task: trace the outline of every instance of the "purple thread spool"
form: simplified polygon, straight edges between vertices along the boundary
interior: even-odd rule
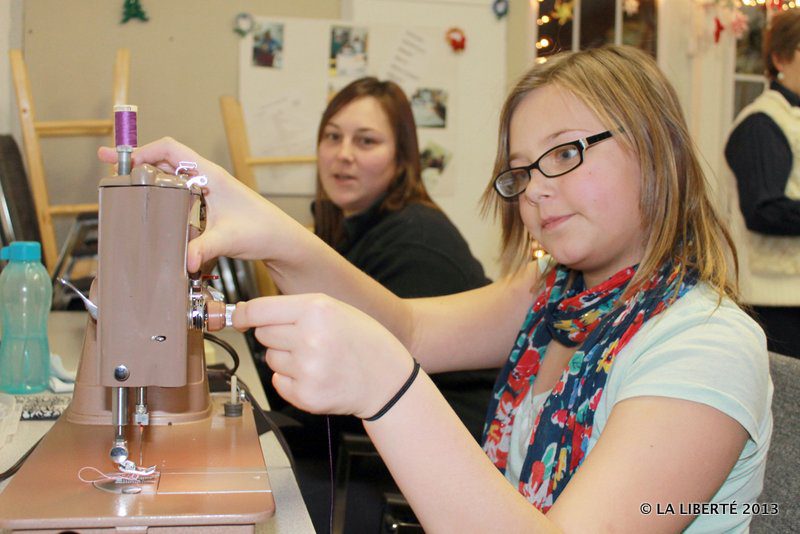
[[[118,155],[118,175],[125,175],[130,174],[131,168],[131,154],[134,147],[138,146],[137,131],[137,106],[131,105],[114,105],[115,131],[115,142]]]
[[[138,146],[137,135],[137,106],[131,105],[114,105],[115,127],[115,143],[117,146],[124,145],[134,147]]]

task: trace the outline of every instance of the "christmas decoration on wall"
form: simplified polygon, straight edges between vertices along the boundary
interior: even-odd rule
[[[453,27],[448,29],[446,33],[446,39],[454,52],[461,52],[465,50],[466,42],[466,38],[465,34],[463,30],[457,27]]]
[[[135,18],[145,22],[149,20],[139,0],[125,0],[123,7],[123,17],[120,24],[125,24],[130,20]]]
[[[714,26],[715,24],[714,33],[714,42],[717,43],[719,42],[721,33],[725,28],[722,24],[719,18],[720,17],[714,17]]]
[[[509,0],[494,0],[492,5],[492,9],[494,13],[498,20],[502,19],[508,14],[509,6]]]
[[[696,40],[702,41],[713,37],[713,41],[716,45],[724,36],[729,35],[735,39],[739,39],[748,32],[749,24],[749,18],[745,12],[746,8],[762,8],[774,13],[800,7],[800,1],[790,0],[694,0],[697,9],[701,11],[700,16],[703,20],[701,24],[695,24]]]
[[[623,4],[623,8],[627,16],[632,16],[639,12],[640,4],[640,0],[624,0]]]
[[[574,0],[555,0],[554,9],[551,15],[553,19],[557,20],[560,26],[562,26],[574,18]]]
[[[238,34],[241,38],[245,36],[253,30],[255,26],[255,22],[251,14],[247,13],[239,13],[234,20],[234,32]]]

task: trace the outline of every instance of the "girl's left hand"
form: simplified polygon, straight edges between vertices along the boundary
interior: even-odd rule
[[[375,415],[401,387],[412,371],[413,361],[405,347],[383,326],[360,310],[322,294],[302,294],[259,298],[238,304],[233,315],[234,326],[241,330],[254,327],[257,340],[269,349],[264,359],[274,372],[272,381],[277,392],[289,402],[301,409],[314,413],[349,414],[364,418]]]

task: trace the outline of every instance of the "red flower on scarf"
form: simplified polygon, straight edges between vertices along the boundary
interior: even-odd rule
[[[540,461],[535,461],[532,466],[531,481],[532,485],[537,485],[543,483],[544,471],[544,464]]]
[[[576,422],[572,437],[572,451],[582,451],[582,445],[585,437],[587,437],[587,429],[590,433],[592,431],[584,425]],[[569,469],[572,471],[576,469],[580,463],[583,455],[571,454]]]
[[[553,423],[558,425],[558,426],[563,428],[567,421],[568,417],[568,411],[564,409],[558,409],[553,415],[551,419]]]
[[[541,360],[541,357],[539,351],[533,348],[528,348],[520,358],[517,365],[512,373],[512,377],[526,380],[532,376],[538,374]]]
[[[591,398],[589,406],[592,411],[596,411],[603,393],[604,388],[598,388],[595,392]]]

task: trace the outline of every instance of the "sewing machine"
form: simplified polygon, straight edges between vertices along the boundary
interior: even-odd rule
[[[215,298],[200,276],[188,276],[185,266],[188,239],[202,228],[201,177],[184,174],[169,175],[147,165],[130,169],[130,159],[120,158],[119,174],[100,181],[98,274],[89,297],[96,306],[96,318],[89,318],[72,402],[0,496],[0,527],[31,532],[178,532],[245,533],[274,513],[274,504],[251,407],[235,390],[221,398],[210,394],[204,358],[203,331],[223,328],[233,309]]]

